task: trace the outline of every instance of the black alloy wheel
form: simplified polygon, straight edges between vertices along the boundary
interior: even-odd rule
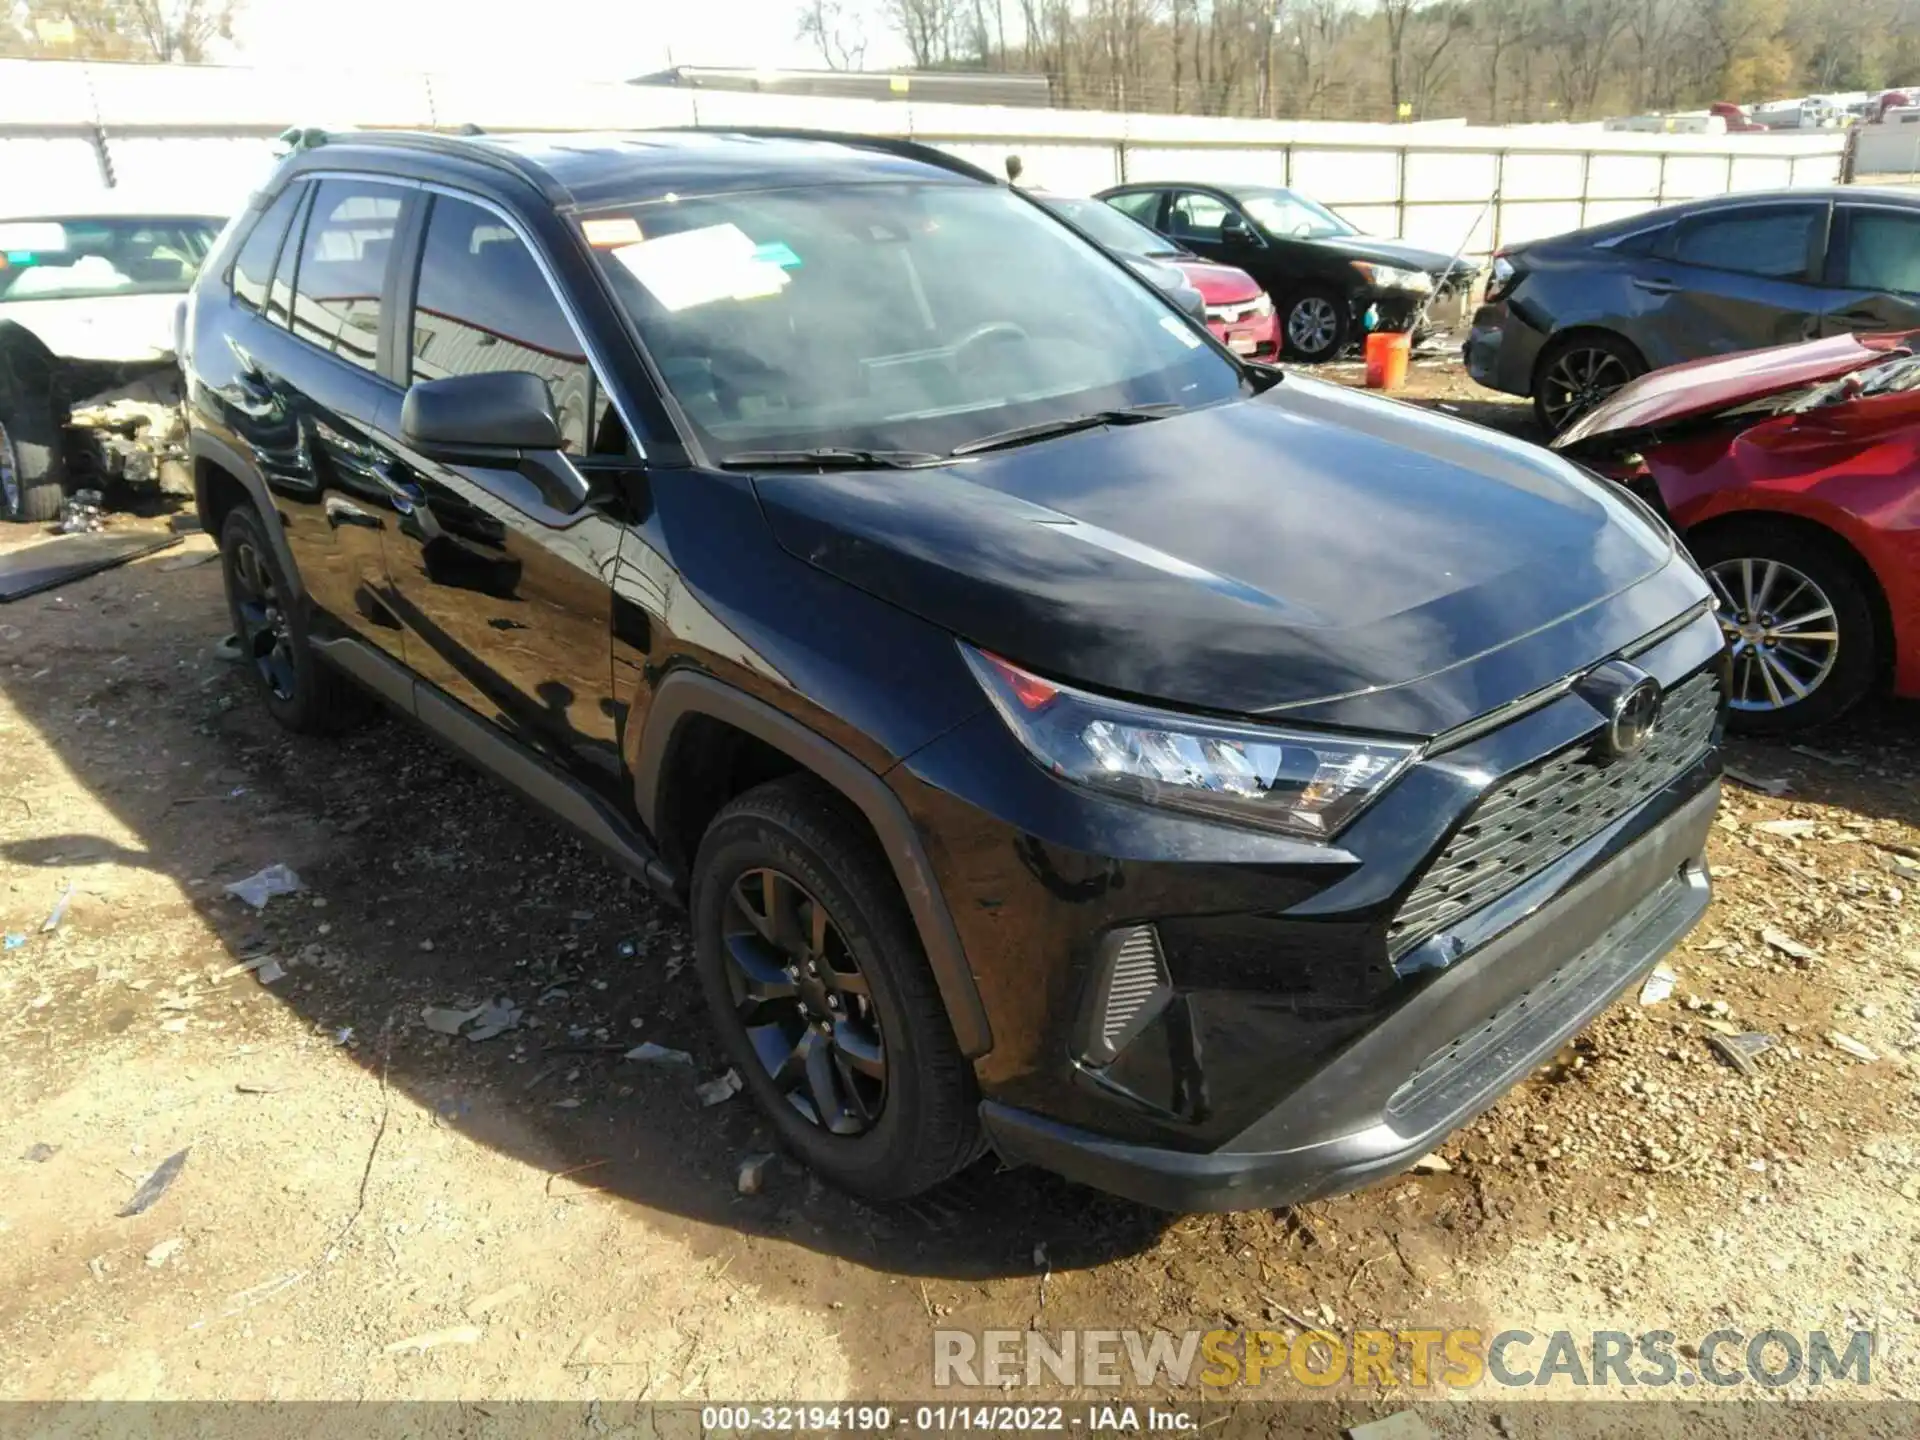
[[[1626,346],[1603,334],[1573,338],[1554,347],[1545,358],[1535,390],[1536,419],[1548,435],[1556,435],[1644,372],[1644,367]]]
[[[729,801],[705,828],[692,867],[689,901],[700,983],[723,1049],[750,1097],[787,1149],[824,1179],[871,1200],[895,1200],[922,1193],[973,1161],[984,1144],[978,1117],[979,1094],[886,852],[844,796],[812,774],[798,773],[765,782]]]
[[[809,1122],[841,1137],[862,1134],[877,1122],[888,1096],[886,1045],[868,981],[826,905],[793,876],[769,867],[744,871],[729,892],[723,933],[727,979],[740,1023],[765,1072],[790,1105]]]
[[[230,573],[231,598],[239,629],[241,657],[254,666],[269,694],[280,701],[291,701],[296,697],[298,675],[288,611],[273,570],[250,537],[241,539],[233,546]]]

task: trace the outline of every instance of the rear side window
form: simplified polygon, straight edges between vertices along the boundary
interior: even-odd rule
[[[264,308],[268,285],[290,221],[305,191],[305,183],[297,183],[284,189],[258,220],[235,260],[232,275],[233,294],[241,303],[256,311]]]
[[[1135,220],[1150,227],[1157,223],[1161,192],[1149,191],[1112,196],[1105,202]]]
[[[415,382],[491,371],[523,371],[542,376],[552,394],[567,449],[576,454],[588,453],[598,414],[607,402],[597,398],[593,374],[575,332],[531,252],[512,230],[490,211],[444,195],[434,200],[427,226],[413,316],[411,374]]]
[[[293,219],[286,243],[281,246],[279,259],[268,294],[266,313],[268,319],[282,326],[290,326],[293,306],[294,279],[307,217],[311,210],[312,186],[303,184],[301,202]]]
[[[1210,196],[1193,192],[1182,192],[1174,195],[1169,216],[1169,232],[1177,237],[1213,242],[1220,240],[1227,209],[1222,202]]]
[[[1817,259],[1825,208],[1811,205],[1749,210],[1700,217],[1682,225],[1674,247],[1674,258],[1684,263],[1765,278],[1798,281],[1808,278]]]
[[[1847,287],[1920,296],[1920,214],[1907,214],[1896,211],[1853,209],[1848,216],[1844,282]]]
[[[1617,253],[1634,257],[1647,257],[1660,253],[1668,243],[1672,230],[1671,226],[1662,226],[1625,236],[1614,242],[1610,247]]]
[[[382,294],[405,191],[372,181],[330,180],[320,182],[301,245],[293,319],[294,334],[369,370],[376,368]]]

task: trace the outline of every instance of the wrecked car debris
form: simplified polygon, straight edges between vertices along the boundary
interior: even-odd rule
[[[275,863],[242,880],[224,886],[225,892],[257,910],[265,908],[272,897],[300,893],[306,888],[296,873],[282,863]]]
[[[183,1169],[191,1147],[176,1152],[163,1161],[140,1186],[124,1208],[117,1212],[117,1218],[131,1218],[147,1211],[166,1193]]]

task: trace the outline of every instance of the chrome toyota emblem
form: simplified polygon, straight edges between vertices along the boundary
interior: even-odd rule
[[[1605,718],[1605,727],[1594,747],[1594,758],[1604,763],[1639,752],[1657,727],[1664,696],[1659,682],[1646,671],[1626,661],[1614,658],[1597,666],[1574,681],[1573,689]]]
[[[1662,705],[1663,695],[1659,683],[1649,676],[1640,680],[1613,698],[1606,735],[1607,749],[1613,757],[1624,757],[1638,751],[1655,731]]]

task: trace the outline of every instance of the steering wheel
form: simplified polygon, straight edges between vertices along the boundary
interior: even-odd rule
[[[1008,320],[993,320],[978,325],[952,345],[952,352],[957,363],[961,361],[966,352],[976,346],[995,341],[1025,341],[1031,338],[1028,332],[1018,323]]]

